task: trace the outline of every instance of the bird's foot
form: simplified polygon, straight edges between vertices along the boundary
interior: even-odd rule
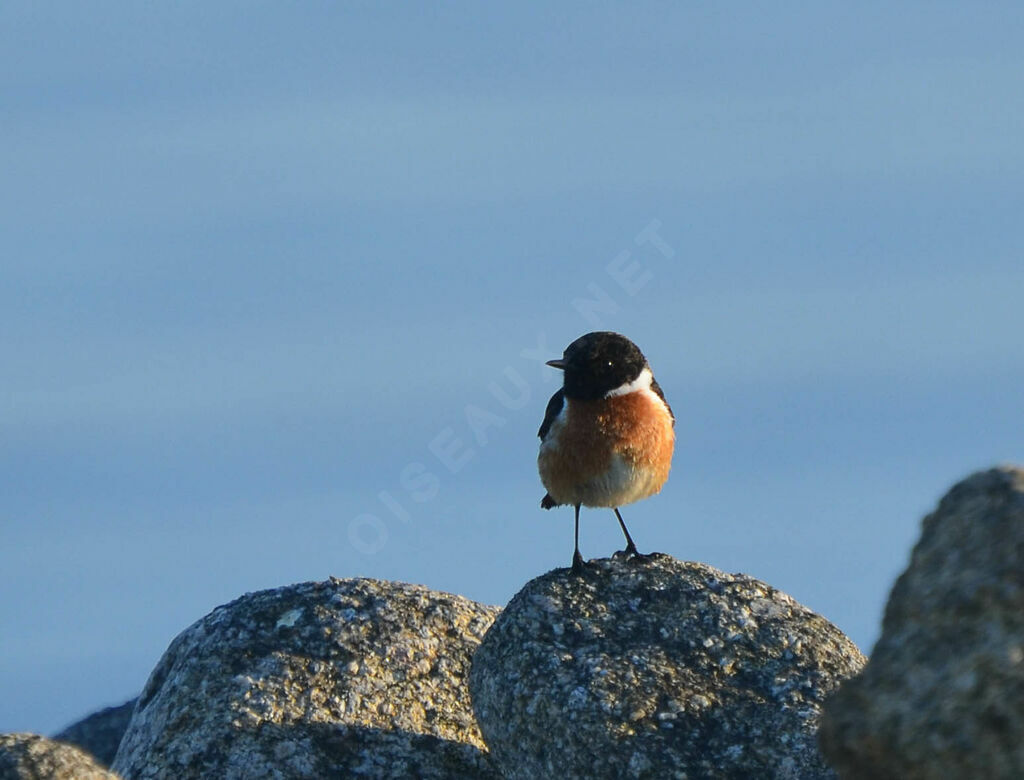
[[[627,560],[632,560],[638,558],[644,558],[644,555],[639,553],[635,545],[630,542],[625,549],[620,551],[616,551],[611,557],[616,560],[622,559]]]
[[[585,564],[581,554],[577,549],[574,553],[571,570],[573,574],[580,575],[584,573],[585,568]]]

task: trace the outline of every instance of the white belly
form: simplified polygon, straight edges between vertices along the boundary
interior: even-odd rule
[[[596,507],[620,507],[644,499],[657,492],[661,487],[653,470],[632,466],[624,459],[617,455],[612,457],[611,467],[603,474],[578,486],[576,495],[566,502],[572,504],[579,503],[585,506]]]

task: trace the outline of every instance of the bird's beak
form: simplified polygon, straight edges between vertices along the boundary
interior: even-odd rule
[[[546,365],[550,366],[557,369],[564,370],[565,368],[565,361],[562,359],[555,359],[546,362]]]

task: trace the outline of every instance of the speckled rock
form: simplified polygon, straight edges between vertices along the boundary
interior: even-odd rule
[[[781,592],[749,576],[728,574],[707,566],[657,555],[642,560],[592,560],[582,577],[560,568],[532,581],[518,593],[495,622],[474,657],[470,681],[474,710],[496,765],[509,778],[824,778],[834,776],[824,765],[814,739],[821,700],[843,679],[861,668],[864,656],[837,628]]]
[[[74,723],[55,735],[52,739],[74,745],[91,755],[104,766],[109,766],[113,760],[123,735],[131,718],[137,699],[131,699],[123,704],[98,711]]]
[[[24,733],[0,734],[0,780],[118,780],[117,776],[100,765],[89,755],[71,745],[54,741],[40,735]]]
[[[332,581],[301,584],[247,595],[210,613],[175,638],[146,684],[112,767],[127,778],[221,778],[226,779],[350,777],[403,778],[490,777],[486,751],[470,708],[466,683],[471,655],[499,610],[419,586],[362,579]]]
[[[826,757],[844,778],[896,779],[1024,778],[1024,469],[1002,468],[978,473],[957,484],[923,522],[922,532],[908,567],[895,584],[886,609],[882,633],[863,673],[845,684],[827,704],[820,737]]]

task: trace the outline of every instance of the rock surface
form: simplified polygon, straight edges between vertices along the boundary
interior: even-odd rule
[[[417,586],[363,579],[333,580],[253,593],[220,607],[180,634],[171,644],[145,686],[112,768],[127,778],[318,778],[338,776],[447,778],[492,776],[485,749],[471,710],[466,684],[471,656],[499,609]]]
[[[886,608],[882,634],[862,675],[847,682],[827,705],[820,738],[826,756],[843,778],[944,778],[1024,778],[1024,470],[1005,468],[977,473],[955,486],[923,522],[921,537],[913,551],[909,567],[896,582]]]
[[[864,656],[837,628],[781,592],[748,576],[727,574],[708,566],[659,555],[632,561],[606,559],[591,561],[582,577],[560,568],[530,582],[499,616],[474,657],[470,683],[474,709],[495,763],[510,778],[788,778],[809,780],[834,776],[824,765],[815,740],[820,703],[841,681],[861,668]]]
[[[135,706],[136,698],[123,704],[98,711],[69,726],[52,738],[55,740],[74,745],[93,756],[104,766],[108,766],[112,763]]]
[[[95,762],[93,758],[72,745],[57,742],[36,734],[17,733],[13,734],[0,734],[0,780],[117,780],[116,776]]]

